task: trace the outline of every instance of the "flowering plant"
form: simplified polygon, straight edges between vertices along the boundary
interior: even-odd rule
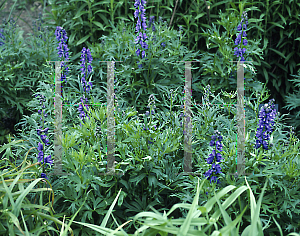
[[[219,179],[214,175],[222,173],[220,165],[218,163],[223,159],[221,153],[218,153],[222,151],[223,151],[221,142],[223,139],[223,138],[218,130],[216,130],[214,135],[212,135],[211,139],[212,139],[209,144],[210,146],[214,146],[216,148],[212,150],[212,152],[207,159],[207,163],[209,164],[213,164],[211,165],[211,169],[207,171],[204,175],[208,179],[210,179],[210,184],[212,180],[218,184],[220,183]],[[217,141],[215,140],[218,139]]]
[[[49,155],[46,157],[44,157],[44,148],[43,144],[39,142],[38,144],[38,148],[37,148],[39,152],[38,155],[38,162],[42,163],[43,165],[43,172],[41,173],[41,177],[44,178],[48,179],[48,178],[45,173],[45,164],[47,169],[49,163],[49,165],[52,165],[53,164],[53,160],[51,159],[51,155]],[[40,110],[39,108],[38,113],[39,114],[41,115],[40,120],[42,124],[37,131],[37,133],[40,137],[43,143],[47,146],[49,145],[49,139],[47,139],[46,134],[48,134],[49,127],[48,129],[48,127],[44,129],[44,125],[46,122],[43,118],[48,116],[46,112],[44,110]],[[40,102],[39,104],[43,106],[40,108],[44,109],[45,107],[45,105],[43,104],[46,100],[44,95],[38,94],[36,94],[35,97],[39,97]]]

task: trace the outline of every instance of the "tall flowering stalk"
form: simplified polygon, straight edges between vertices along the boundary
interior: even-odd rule
[[[247,14],[246,12],[243,12],[243,15],[241,23],[238,25],[237,30],[239,33],[235,41],[235,45],[239,46],[237,47],[235,47],[234,50],[234,56],[235,54],[238,58],[241,57],[241,60],[239,61],[245,61],[243,54],[245,54],[246,50],[246,48],[242,46],[247,46],[248,42],[246,36],[247,38],[247,34],[245,30],[247,30],[248,21]],[[243,44],[241,44],[242,42],[242,37],[244,38],[243,40]],[[246,21],[245,22],[245,23],[242,22]]]
[[[215,148],[206,160],[208,164],[211,164],[211,169],[210,169],[203,175],[208,179],[210,179],[210,183],[215,181],[218,185],[220,182],[216,175],[222,173],[221,170],[221,168],[219,164],[223,158],[222,157],[220,152],[224,150],[222,150],[222,145],[221,140],[222,142],[223,138],[218,130],[216,130],[212,136],[209,145],[211,146],[215,146]]]
[[[151,114],[148,110],[144,115],[144,125],[143,130],[149,130],[148,124],[149,123],[145,121],[150,114],[150,119],[149,124],[151,124],[152,120],[152,114],[154,117],[155,113],[154,109],[156,109],[155,103],[155,99],[152,93],[149,97],[148,101],[148,105],[147,108],[148,108],[151,110]],[[148,136],[147,138],[148,144],[153,144],[154,142],[155,141],[150,137],[151,140],[148,140]],[[152,131],[153,129],[156,130],[157,128],[157,126],[155,125],[153,125]],[[150,149],[149,145],[148,148],[149,149]],[[154,141],[153,142],[151,142],[151,141]],[[145,124],[146,122],[146,125]]]
[[[67,83],[66,76],[68,73],[69,67],[65,67],[65,61],[69,60],[69,50],[66,43],[68,38],[66,32],[62,27],[58,26],[57,27],[55,33],[57,41],[59,42],[59,46],[57,48],[59,57],[63,59],[62,65],[61,68],[62,71],[61,78],[62,83],[65,80]],[[61,95],[63,98],[63,91],[61,88]],[[63,88],[63,86],[60,87]]]
[[[148,27],[149,29],[152,25],[152,32],[155,32],[156,30],[155,25],[153,24],[155,20],[155,16],[151,16],[149,22]],[[167,45],[163,42],[162,41],[161,45],[163,48]],[[153,39],[155,41],[156,41],[156,37],[154,34]],[[162,21],[161,17],[160,16],[160,21]]]
[[[45,178],[48,179],[48,178],[45,173],[45,164],[47,169],[47,164],[51,165],[53,164],[53,160],[51,159],[51,155],[49,155],[46,157],[44,157],[44,149],[43,142],[47,147],[49,144],[49,140],[46,135],[48,132],[49,128],[45,128],[44,130],[44,123],[47,121],[44,121],[44,117],[47,117],[47,113],[44,111],[40,109],[39,108],[38,112],[41,116],[40,120],[42,124],[37,130],[37,134],[40,136],[42,143],[41,142],[38,143],[38,148],[37,148],[39,152],[38,155],[38,162],[42,163],[43,165],[43,173],[41,173],[41,178]],[[45,109],[45,105],[43,104],[46,100],[44,96],[40,94],[38,94],[34,96],[37,97],[39,97],[39,104],[40,104],[42,109]]]
[[[4,33],[4,29],[1,28],[0,31],[0,40],[3,39],[1,40],[5,41],[5,36],[1,33]],[[0,42],[0,46],[4,45],[5,43],[1,41]]]
[[[92,87],[92,82],[87,82],[85,78],[86,78],[90,75],[92,71],[92,66],[89,64],[87,67],[87,63],[91,63],[93,59],[91,55],[91,53],[89,49],[86,49],[85,46],[82,50],[81,59],[80,61],[82,62],[81,65],[82,68],[80,69],[81,71],[82,77],[81,82],[84,92],[84,93],[83,97],[81,97],[81,103],[78,108],[78,110],[80,113],[80,117],[84,122],[84,117],[90,117],[84,113],[83,104],[86,108],[89,112],[88,105],[84,105],[84,102],[88,103],[87,93],[88,93],[91,91]]]
[[[148,49],[148,45],[145,41],[147,38],[146,32],[147,30],[146,19],[145,15],[145,11],[144,6],[146,5],[146,1],[144,0],[135,0],[134,6],[136,10],[135,9],[134,16],[136,18],[138,18],[136,27],[136,31],[138,34],[137,38],[135,41],[136,44],[140,44],[142,49],[143,51],[142,52],[142,58],[145,58],[146,56],[145,50],[144,49]],[[139,57],[141,49],[139,47],[136,51],[137,56]],[[141,12],[141,18],[143,22],[141,25],[140,14]],[[139,64],[138,67],[141,68],[142,68],[142,64]],[[141,28],[142,30],[143,28],[144,33],[140,32]],[[141,27],[142,24],[142,28]]]
[[[203,104],[205,107],[211,105],[211,103],[209,101],[209,96],[212,95],[211,90],[211,89],[210,85],[207,85],[205,89],[204,87],[204,97],[202,97],[202,100]]]
[[[271,99],[268,104],[265,104],[261,109],[259,115],[259,122],[256,135],[257,141],[256,139],[255,149],[259,149],[262,145],[263,149],[268,150],[268,140],[270,139],[270,135],[273,131],[273,127],[275,123],[274,121],[276,116],[276,111],[274,103],[275,99]]]
[[[8,30],[5,30],[1,28],[0,31],[0,46],[4,45],[5,43],[6,38],[5,37],[2,33],[8,34],[9,31],[12,31],[14,35],[15,34],[16,28],[16,23],[14,19],[13,20],[13,16],[12,18],[7,20],[7,22],[5,18],[2,20],[2,24],[4,25],[9,24],[9,26]],[[3,51],[6,49],[1,50]],[[0,58],[2,61],[3,59]],[[1,40],[2,38],[3,42]]]

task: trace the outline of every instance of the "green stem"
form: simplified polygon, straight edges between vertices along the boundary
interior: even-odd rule
[[[110,11],[112,23],[114,23],[114,19],[113,14],[114,10],[113,12],[113,1],[115,0],[111,0],[111,7]]]
[[[91,40],[93,44],[94,42],[94,37],[92,31],[93,33],[92,28],[92,22],[91,15],[92,17],[91,11],[90,0],[88,1],[89,15],[88,17],[89,21],[90,30],[91,36]]]
[[[157,18],[156,19],[160,18],[159,17],[159,5],[160,1],[158,1],[157,14]]]

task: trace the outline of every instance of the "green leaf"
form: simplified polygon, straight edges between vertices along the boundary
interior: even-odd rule
[[[278,27],[285,29],[284,26],[281,25],[275,22],[270,22],[270,24],[272,24]]]
[[[148,178],[148,183],[151,188],[152,184],[154,187],[157,185],[157,180],[155,176],[151,175],[149,175]]]
[[[285,25],[286,23],[286,21],[284,17],[278,12],[277,13],[281,18],[284,23]]]
[[[237,8],[233,2],[230,2],[231,6],[236,10],[237,10]]]
[[[90,36],[91,35],[88,35],[82,38],[82,39],[77,42],[76,46],[77,46],[85,42]]]
[[[128,195],[124,192],[122,191],[121,190],[120,198],[118,200],[118,206],[121,206],[123,203],[124,198]]]
[[[290,58],[291,57],[295,54],[295,51],[291,51],[287,56],[284,62],[284,65]]]
[[[195,18],[196,21],[199,17],[200,18],[206,14],[207,13],[202,13],[198,14]]]
[[[266,81],[267,84],[269,79],[268,77],[268,74],[265,68],[263,66],[263,71]]]
[[[199,177],[198,179],[197,191],[195,197],[196,198],[194,198],[189,210],[188,214],[180,228],[180,229],[177,235],[182,236],[187,235],[187,233],[189,230],[193,217],[194,212],[196,211],[196,207],[198,206],[198,203],[200,192],[202,188],[205,181],[205,179],[202,180],[200,187],[199,186]]]
[[[141,173],[143,174],[138,174],[136,177],[132,178],[129,179],[129,182],[136,182],[136,186],[146,175],[146,173]]]
[[[90,13],[87,11],[81,11],[83,12],[78,12],[74,18],[73,16],[73,20],[75,20],[75,19],[80,17],[82,15],[86,13]],[[84,8],[84,5],[83,6]]]
[[[102,24],[100,22],[94,21],[93,22],[94,24],[100,28],[102,28],[100,29],[104,31],[106,27],[104,28]]]
[[[211,4],[210,10],[211,10],[217,6],[221,5],[228,2],[227,0],[219,2],[218,2],[212,5]]]
[[[71,45],[73,43],[76,33],[77,32],[73,32],[69,38],[68,43]]]
[[[164,8],[170,11],[171,13],[172,11],[173,10],[169,7],[165,6],[161,6],[158,8]]]
[[[273,51],[276,53],[282,57],[285,58],[287,58],[283,55],[285,54],[283,54],[277,50],[272,48],[269,49]]]

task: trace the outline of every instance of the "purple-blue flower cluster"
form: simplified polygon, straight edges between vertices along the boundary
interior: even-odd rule
[[[90,117],[84,113],[83,104],[86,108],[89,112],[88,105],[84,105],[84,103],[88,103],[88,98],[87,100],[86,93],[90,92],[92,88],[92,82],[87,82],[85,78],[86,78],[91,74],[92,70],[92,66],[90,65],[93,59],[91,55],[91,53],[89,49],[86,49],[85,46],[82,50],[81,59],[81,69],[82,78],[81,82],[85,94],[81,97],[81,104],[79,105],[78,110],[80,113],[80,117],[84,122],[84,117]],[[87,63],[89,63],[88,67],[87,64]],[[86,67],[87,65],[87,69],[86,71]]]
[[[147,38],[146,32],[142,33],[141,31],[140,33],[141,27],[141,22],[139,14],[141,13],[141,18],[143,22],[142,25],[144,31],[148,30],[147,29],[146,21],[145,12],[144,6],[146,5],[146,1],[144,0],[135,0],[134,6],[136,10],[135,9],[134,16],[136,18],[138,18],[136,27],[136,31],[138,34],[137,38],[135,41],[136,44],[140,43],[140,44],[142,48],[142,58],[144,58],[146,57],[145,50],[143,50],[144,49],[148,49],[148,45],[145,41]],[[136,51],[137,56],[139,57],[140,53],[140,49],[139,47]],[[141,68],[142,68],[142,64],[139,64],[138,67]]]
[[[217,177],[216,174],[222,173],[220,165],[218,163],[223,159],[220,152],[219,154],[217,151],[221,152],[222,151],[222,145],[221,140],[222,142],[223,138],[218,130],[216,130],[212,136],[209,145],[211,146],[215,146],[215,148],[206,160],[208,164],[211,164],[211,169],[208,170],[204,175],[208,180],[210,177],[210,184],[212,180],[213,181],[217,182],[218,185],[220,182]]]
[[[275,99],[271,99],[268,104],[265,104],[261,109],[259,115],[259,122],[256,135],[257,140],[256,141],[255,148],[257,149],[263,146],[263,149],[268,150],[268,140],[270,139],[270,135],[273,131],[273,127],[275,123],[274,121],[276,116],[276,111],[274,103]]]
[[[38,143],[38,148],[37,148],[39,152],[38,155],[38,162],[42,162],[40,163],[47,165],[47,164],[51,165],[53,164],[53,160],[51,159],[51,155],[49,155],[46,157],[44,157],[44,149],[43,142],[47,147],[49,144],[49,139],[47,139],[47,136],[49,128],[43,128],[46,122],[43,117],[47,117],[47,113],[44,111],[40,109],[39,108],[38,112],[41,116],[40,120],[42,124],[37,130],[37,134],[40,136],[42,143]],[[39,97],[39,105],[41,105],[41,109],[45,109],[45,105],[43,103],[46,101],[45,96],[44,96],[40,94],[36,94],[35,97]],[[45,169],[43,164],[43,172],[41,175],[41,178],[45,178],[48,179],[48,178],[44,172],[45,172]]]
[[[65,67],[65,61],[69,60],[69,50],[67,46],[66,42],[68,38],[66,32],[62,27],[58,26],[57,27],[55,33],[57,41],[59,42],[59,46],[57,47],[58,51],[58,54],[60,58],[63,58],[63,60],[61,68],[62,71],[61,78],[62,83],[65,80],[67,83],[66,76],[68,73],[69,67]],[[61,95],[63,98],[63,90],[61,90]],[[60,87],[63,88],[63,86]],[[65,69],[64,71],[64,67]]]
[[[92,62],[93,58],[92,58],[90,50],[84,47],[82,50],[81,59],[80,61],[82,62],[81,65],[82,68],[80,69],[82,76],[83,74],[81,82],[85,92],[89,93],[92,88],[92,82],[87,83],[86,79],[84,78],[88,78],[92,71],[92,66],[90,65]],[[86,68],[87,63],[91,63],[88,66],[87,71]],[[86,62],[86,58],[87,56],[87,60]]]
[[[247,14],[246,12],[243,12],[243,15],[241,23],[238,25],[237,30],[239,33],[235,41],[235,45],[240,45],[240,47],[235,47],[234,50],[234,55],[238,56],[236,57],[241,57],[241,61],[245,61],[243,54],[245,54],[246,50],[246,48],[243,48],[242,44],[241,46],[242,38],[242,34],[243,36],[243,45],[246,46],[247,46],[248,42],[246,38],[247,36],[247,34],[245,30],[247,30],[248,21]],[[245,19],[244,18],[245,16],[246,20],[244,24],[243,23]]]

